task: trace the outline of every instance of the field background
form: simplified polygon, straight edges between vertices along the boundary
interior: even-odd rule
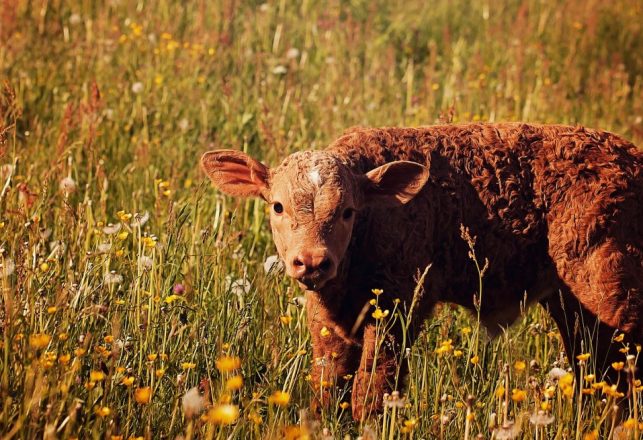
[[[613,396],[588,382],[565,388],[550,378],[551,367],[567,368],[553,323],[536,307],[500,338],[489,343],[471,315],[450,307],[439,308],[419,342],[403,357],[412,370],[408,386],[399,390],[406,401],[365,424],[353,424],[339,390],[333,407],[316,419],[305,413],[315,392],[307,377],[312,358],[298,287],[276,272],[266,273],[263,262],[274,252],[262,202],[229,200],[212,189],[197,166],[200,154],[211,148],[240,148],[273,165],[291,151],[322,148],[352,125],[422,125],[445,121],[528,121],[581,124],[618,133],[640,145],[643,140],[643,2],[627,0],[421,1],[189,1],[121,1],[0,0],[0,288],[2,292],[0,358],[0,433],[7,438],[276,438],[522,438],[606,438],[615,431],[628,438],[637,434],[634,420],[615,428],[611,414]],[[185,413],[182,397],[197,385],[204,397],[192,394],[191,403],[206,402],[206,417]],[[214,363],[224,355],[241,358],[241,368],[232,372]],[[243,387],[227,384],[228,377],[243,374]],[[135,222],[136,214],[149,213],[149,220]]]

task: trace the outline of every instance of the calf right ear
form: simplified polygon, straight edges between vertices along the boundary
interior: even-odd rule
[[[261,163],[241,151],[225,149],[227,150],[216,150],[205,153],[201,158],[201,166],[216,187],[223,192],[231,196],[246,197],[260,197],[267,199],[268,195],[269,181],[269,169]]]

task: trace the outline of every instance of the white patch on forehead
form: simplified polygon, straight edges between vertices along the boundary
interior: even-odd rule
[[[314,168],[308,173],[308,177],[312,184],[318,187],[321,185],[321,176],[318,169]]]

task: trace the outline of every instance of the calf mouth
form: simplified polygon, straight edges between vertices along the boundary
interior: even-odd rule
[[[303,277],[297,280],[298,284],[305,290],[316,291],[320,290],[326,283],[328,280],[323,278],[313,277]]]

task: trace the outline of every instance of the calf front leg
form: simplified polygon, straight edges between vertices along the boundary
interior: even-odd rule
[[[400,344],[401,337],[392,332],[382,335],[382,330],[378,330],[375,324],[368,324],[364,330],[363,349],[360,363],[353,386],[352,401],[353,417],[357,420],[362,420],[382,410],[383,402],[383,394],[392,392],[397,386],[397,382],[402,380],[406,373],[405,364],[398,361],[402,356]]]
[[[312,403],[314,410],[320,404],[327,408],[332,400],[334,390],[339,398],[339,393],[355,372],[360,361],[361,347],[350,339],[344,328],[334,320],[333,314],[326,306],[319,301],[316,294],[307,294],[307,314],[308,324],[311,336],[313,352],[313,359],[311,375],[314,389],[318,392],[316,401]],[[350,400],[350,395],[345,398]]]

